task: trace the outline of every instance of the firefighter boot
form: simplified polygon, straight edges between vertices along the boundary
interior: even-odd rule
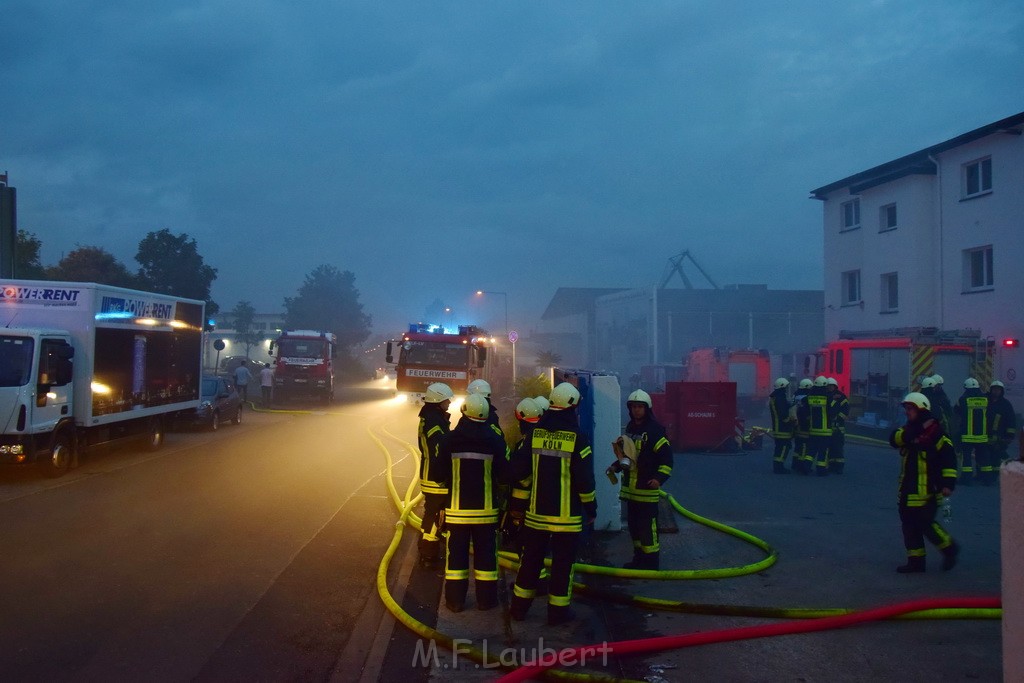
[[[922,573],[926,571],[925,557],[912,556],[908,558],[907,563],[896,568],[897,572],[902,574],[913,573]]]
[[[658,571],[660,566],[659,551],[644,554],[641,560],[641,568],[647,570]]]
[[[947,571],[953,568],[956,564],[958,556],[960,552],[960,548],[958,544],[954,543],[947,548],[943,550],[943,559],[941,567],[943,571]]]
[[[571,622],[575,619],[575,613],[571,610],[569,606],[559,606],[548,604],[548,611],[547,622],[549,626],[556,626]]]
[[[445,585],[445,603],[447,608],[451,611],[457,613],[463,611],[466,597],[468,590],[468,580],[462,579],[460,580],[446,580]]]
[[[512,620],[519,621],[525,621],[527,613],[532,603],[532,599],[528,598],[524,598],[517,595],[513,595],[510,600],[509,613]]]
[[[492,609],[498,605],[497,581],[491,580],[477,580],[475,584],[475,592],[478,610],[488,610]]]

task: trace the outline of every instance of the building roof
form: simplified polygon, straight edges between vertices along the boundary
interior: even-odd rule
[[[559,287],[542,315],[542,320],[552,320],[588,311],[592,308],[596,299],[601,296],[612,293],[623,291],[624,288],[591,288]]]
[[[858,194],[864,190],[910,175],[920,174],[927,175],[936,175],[936,167],[929,157],[994,134],[1001,133],[1021,134],[1021,128],[1024,124],[1024,111],[937,144],[823,186],[811,191],[811,199],[825,200],[828,194],[840,189],[849,187],[850,194]]]

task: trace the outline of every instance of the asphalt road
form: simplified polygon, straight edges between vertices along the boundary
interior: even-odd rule
[[[396,404],[379,384],[343,390],[336,405],[306,414],[245,412],[242,426],[224,425],[217,433],[171,433],[162,451],[151,454],[129,447],[92,456],[65,478],[49,481],[26,469],[0,471],[0,680],[326,680],[346,673],[333,671],[361,613],[374,600],[373,583],[378,562],[392,536],[394,519],[381,477],[385,461],[367,431],[389,425],[407,437],[415,431],[415,411],[409,406]]]

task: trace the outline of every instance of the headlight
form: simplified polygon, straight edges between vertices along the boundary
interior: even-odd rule
[[[6,445],[0,446],[0,455],[19,455],[23,453],[23,444],[15,444],[13,445]]]
[[[204,401],[200,404],[200,408],[206,410],[212,408],[212,404],[211,401]]]

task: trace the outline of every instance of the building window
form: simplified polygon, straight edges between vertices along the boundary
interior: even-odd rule
[[[897,220],[897,205],[894,203],[880,207],[880,232],[896,229],[898,225]]]
[[[860,203],[858,198],[850,201],[846,202],[841,205],[841,224],[842,230],[852,230],[860,227]]]
[[[987,193],[992,190],[992,174],[991,157],[967,163],[963,167],[963,189],[965,198]]]
[[[899,306],[898,283],[898,273],[885,273],[881,277],[881,313],[887,313],[897,312]]]
[[[994,286],[993,265],[993,250],[991,245],[964,251],[963,268],[964,292],[991,290]]]
[[[842,273],[842,301],[843,305],[854,305],[861,303],[861,289],[860,270],[855,270]]]

